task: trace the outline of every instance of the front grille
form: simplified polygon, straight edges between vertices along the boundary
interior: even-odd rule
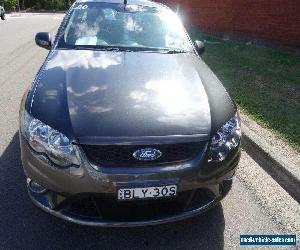
[[[165,217],[175,215],[182,212],[188,211],[208,205],[211,202],[215,201],[217,197],[212,192],[207,189],[199,189],[197,190],[180,192],[177,197],[154,200],[149,200],[127,201],[118,202],[116,196],[110,195],[88,194],[80,195],[75,198],[70,198],[70,201],[66,202],[63,211],[70,216],[82,219],[101,219],[107,221],[139,221],[155,219],[161,219]]]
[[[156,165],[174,163],[183,162],[188,161],[194,158],[203,151],[205,146],[205,142],[192,142],[188,143],[171,144],[153,145],[81,145],[91,163],[105,167],[129,167],[139,166]],[[141,161],[134,158],[133,155],[134,152],[144,148],[152,148],[160,150],[162,152],[162,156],[156,160],[150,161]]]

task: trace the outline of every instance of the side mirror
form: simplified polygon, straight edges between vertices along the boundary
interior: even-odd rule
[[[199,55],[202,55],[205,51],[205,46],[203,42],[198,40],[197,39],[194,43],[196,50]]]
[[[50,33],[46,32],[40,32],[36,34],[35,39],[36,44],[41,47],[46,49],[50,50],[51,46],[51,37]]]

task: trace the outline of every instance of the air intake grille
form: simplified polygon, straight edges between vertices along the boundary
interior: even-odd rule
[[[189,161],[195,157],[202,152],[205,146],[206,142],[192,142],[188,143],[173,144],[151,145],[81,145],[86,154],[90,162],[96,165],[107,167],[126,167],[143,166],[147,165],[151,166],[155,165]],[[151,161],[142,161],[138,160],[133,157],[133,153],[136,151],[145,148],[151,148],[156,149],[161,151],[162,155],[161,157],[155,160]]]

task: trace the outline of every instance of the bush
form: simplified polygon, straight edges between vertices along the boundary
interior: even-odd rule
[[[37,10],[41,9],[48,10],[63,10],[69,8],[69,7],[73,1],[74,0],[23,0],[25,1],[21,0],[20,1],[21,6],[25,8],[33,8]],[[24,2],[24,6],[22,6],[22,5]]]
[[[20,4],[20,7],[25,9],[29,8],[33,8],[37,10],[45,9],[46,10],[63,10],[69,8],[73,1],[75,0],[19,0]],[[4,8],[7,10],[14,10],[16,7],[18,1],[16,0],[0,0],[0,5],[5,7]]]
[[[11,10],[15,9],[17,2],[17,0],[0,0],[0,5],[5,6],[3,7],[7,10]]]

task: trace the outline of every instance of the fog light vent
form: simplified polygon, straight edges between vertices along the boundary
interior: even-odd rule
[[[36,182],[35,182],[31,180],[29,183],[29,187],[32,192],[40,194],[44,193],[48,190],[45,188],[41,185]]]

